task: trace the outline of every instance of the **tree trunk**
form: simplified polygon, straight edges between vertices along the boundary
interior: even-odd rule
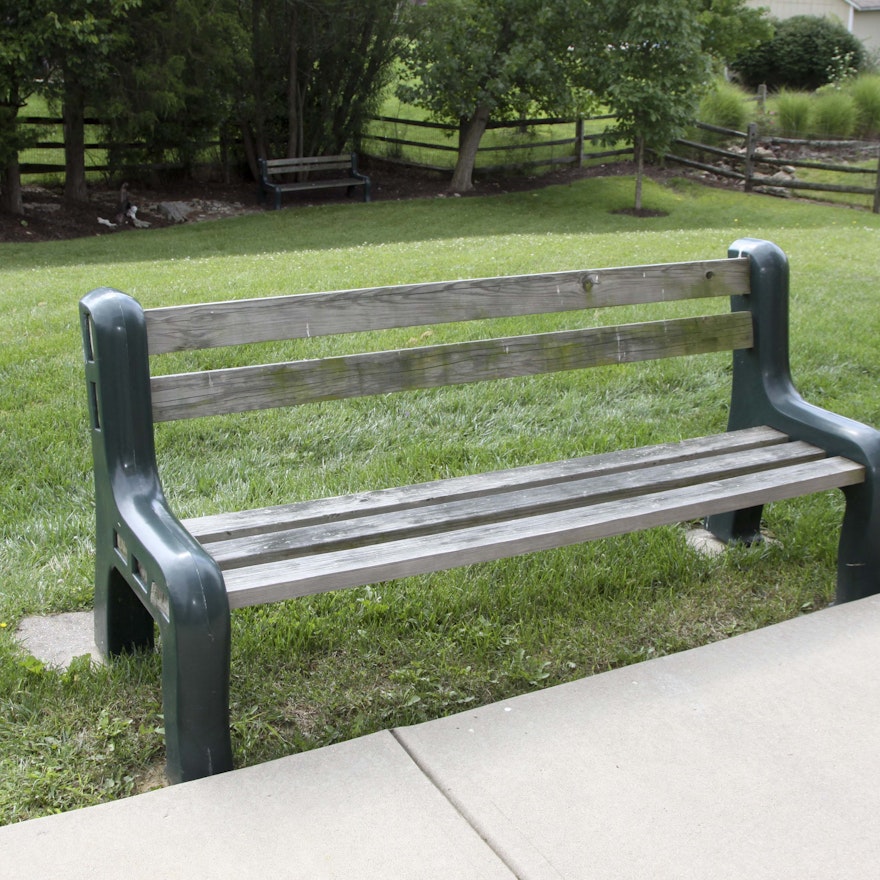
[[[463,127],[460,138],[458,156],[449,189],[452,192],[460,193],[469,191],[474,188],[472,178],[478,147],[489,120],[490,111],[488,105],[482,104],[477,106],[475,112]]]
[[[84,89],[76,76],[67,70],[64,75],[63,120],[65,159],[65,169],[64,200],[68,202],[84,202],[88,200],[85,174]]]
[[[636,135],[634,142],[634,147],[636,170],[635,195],[635,210],[638,214],[642,209],[642,198],[644,163],[644,138],[640,135]]]
[[[254,180],[258,182],[260,178],[258,162],[258,151],[250,124],[242,117],[239,127],[246,159],[249,169]]]
[[[17,156],[13,156],[0,171],[0,211],[16,214],[24,214],[23,205],[19,164]]]
[[[288,126],[288,145],[286,154],[288,158],[297,158],[302,155],[301,150],[302,145],[299,136],[300,127],[299,122],[298,77],[298,48],[299,44],[298,21],[298,10],[296,4],[292,8],[289,38],[289,60],[287,98]]]

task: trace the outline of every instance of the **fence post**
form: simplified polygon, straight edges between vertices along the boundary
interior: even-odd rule
[[[763,114],[766,106],[767,90],[766,84],[760,84],[757,89],[757,95],[756,97],[760,113]]]
[[[880,214],[880,150],[878,150],[878,163],[877,174],[875,182],[875,188],[872,212],[876,214]]]
[[[575,146],[575,150],[576,164],[578,168],[582,168],[584,160],[584,121],[583,117],[579,117],[576,121]]]
[[[752,191],[753,187],[754,163],[754,159],[757,141],[757,124],[753,122],[748,125],[747,134],[744,191],[748,193]]]

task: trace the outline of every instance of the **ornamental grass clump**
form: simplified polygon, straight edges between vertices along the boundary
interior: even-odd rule
[[[810,93],[781,90],[776,99],[776,106],[777,124],[780,134],[791,137],[804,137],[809,133],[811,122],[813,101]]]
[[[747,105],[748,98],[742,90],[734,84],[720,79],[714,86],[703,98],[700,104],[698,115],[700,121],[711,125],[743,132],[749,123],[750,111]],[[710,142],[717,140],[723,140],[723,136],[715,134],[709,134]],[[702,133],[702,139],[707,140],[707,133]]]
[[[850,137],[855,130],[857,119],[857,109],[855,101],[852,96],[842,91],[832,90],[819,92],[813,100],[811,128],[811,133],[821,137],[842,138]]]
[[[880,136],[880,74],[863,74],[848,84],[847,92],[853,100],[856,108],[856,132],[859,137],[870,138]]]

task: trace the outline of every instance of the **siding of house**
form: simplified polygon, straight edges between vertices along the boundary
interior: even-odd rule
[[[880,51],[880,3],[866,2],[847,3],[846,0],[746,0],[748,6],[756,8],[768,8],[772,16],[779,19],[784,19],[799,15],[807,15],[831,18],[839,21],[861,40],[869,51]]]

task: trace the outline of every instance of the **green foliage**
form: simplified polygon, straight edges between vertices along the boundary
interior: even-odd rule
[[[688,0],[671,0],[662,4],[651,0],[606,1],[592,5],[597,18],[590,22],[592,33],[601,27],[600,49],[591,60],[590,74],[598,83],[598,91],[616,117],[615,127],[608,133],[613,139],[642,138],[648,148],[663,150],[693,118],[697,103],[708,82],[708,58],[701,50],[702,31],[695,22]]]
[[[591,51],[582,53],[589,78],[615,118],[615,125],[606,132],[610,142],[625,139],[635,144],[638,169],[635,200],[636,211],[641,209],[641,169],[645,148],[661,152],[693,122],[698,101],[709,80],[709,57],[702,49],[703,30],[695,18],[689,0],[669,0],[659,3],[654,0],[600,0],[589,5],[590,14],[581,21],[583,40],[589,39]]]
[[[218,130],[229,123],[234,113],[237,71],[242,68],[242,47],[247,43],[245,30],[230,5],[209,0],[192,0],[171,4],[153,0],[146,0],[125,19],[130,41],[115,57],[115,75],[105,90],[90,99],[101,119],[107,119],[106,138],[113,146],[107,156],[112,169],[132,174],[140,163],[174,160],[188,168],[208,142],[216,141]],[[137,149],[127,146],[133,142],[141,144]]]
[[[699,105],[698,116],[699,121],[709,124],[739,131],[744,131],[747,126],[753,111],[750,106],[748,96],[735,84],[719,77],[702,98]]]
[[[776,118],[777,127],[781,134],[791,137],[804,137],[809,134],[811,130],[813,110],[813,97],[808,93],[782,90],[775,100]]]
[[[857,109],[855,101],[851,95],[845,92],[834,90],[821,92],[814,97],[812,104],[811,127],[811,133],[823,137],[850,137],[855,130],[857,118]]]
[[[701,9],[698,15],[698,20],[703,30],[703,49],[719,64],[728,64],[735,58],[747,50],[771,38],[773,34],[773,27],[765,9],[747,7],[744,0],[700,0]]]
[[[567,113],[587,110],[590,93],[572,88],[571,73],[572,58],[567,1],[549,4],[535,0],[435,0],[425,5],[411,8],[408,26],[409,43],[403,55],[404,78],[397,95],[403,100],[428,110],[437,120],[465,123],[452,188],[459,192],[472,187],[471,177],[478,145],[490,118],[523,118],[534,112]]]
[[[285,156],[332,154],[353,146],[367,116],[375,107],[382,91],[388,83],[398,47],[398,0],[327,0],[318,4],[307,0],[246,0],[247,44],[234,98],[251,163],[256,155]]]
[[[4,189],[18,185],[18,181],[7,181],[5,171],[6,167],[28,143],[17,123],[18,112],[26,103],[30,95],[36,90],[39,79],[45,74],[44,61],[49,29],[45,16],[46,10],[43,0],[25,3],[0,0],[0,199],[5,194]],[[16,207],[4,201],[6,209]]]
[[[536,107],[562,113],[574,109],[565,63],[570,54],[563,21],[555,5],[531,0],[433,0],[427,5],[412,8],[408,28],[409,43],[403,55],[405,77],[397,92],[403,101],[427,108],[436,118],[455,122],[471,116],[478,105],[486,105],[494,118],[515,118],[526,115]]]
[[[795,16],[775,23],[775,33],[772,38],[738,56],[732,63],[732,67],[746,85],[753,88],[763,83],[772,89],[786,88],[811,91],[846,75],[851,70],[859,70],[866,59],[863,44],[839,22],[813,16]]]
[[[846,86],[846,91],[852,98],[855,104],[857,120],[857,131],[859,136],[867,138],[880,136],[880,74],[865,74],[854,79]]]

